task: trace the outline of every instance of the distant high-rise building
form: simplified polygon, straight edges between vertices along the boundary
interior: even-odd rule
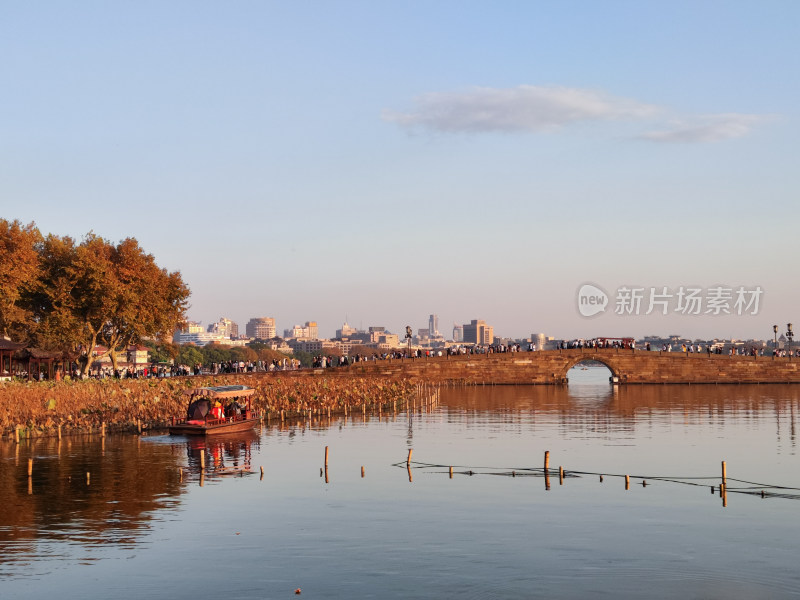
[[[336,330],[336,338],[348,338],[358,333],[360,333],[358,329],[349,325],[346,321],[340,329]]]
[[[284,337],[288,339],[296,339],[300,340],[304,339],[309,340],[314,340],[318,339],[318,327],[317,322],[309,321],[302,326],[298,325],[294,325],[292,329],[284,330]]]
[[[454,324],[453,329],[453,342],[463,342],[464,338],[463,336],[464,334],[463,327],[462,325]]]
[[[532,333],[531,336],[531,343],[535,345],[537,350],[544,350],[548,339],[546,335],[542,333]]]
[[[188,321],[184,327],[179,331],[182,333],[192,334],[197,333],[203,333],[204,331],[202,325],[198,322],[192,321]]]
[[[469,324],[463,324],[463,339],[464,343],[467,343],[483,345],[491,345],[494,340],[493,327],[487,325],[485,321],[473,319]]]
[[[428,328],[430,337],[439,337],[438,326],[438,315],[434,314],[429,315],[429,324]]]
[[[207,327],[207,332],[222,335],[223,337],[232,338],[238,337],[238,325],[231,320],[223,317],[221,317],[219,321],[211,324]]]
[[[246,325],[246,334],[248,338],[269,339],[276,337],[276,327],[274,318],[264,317],[251,318]]]

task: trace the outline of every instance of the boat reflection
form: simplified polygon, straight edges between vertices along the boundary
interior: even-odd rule
[[[260,449],[260,435],[254,431],[246,431],[237,433],[216,435],[211,437],[190,437],[185,442],[188,469],[190,473],[196,473],[203,476],[233,474],[242,474],[251,472],[251,465],[252,449]]]

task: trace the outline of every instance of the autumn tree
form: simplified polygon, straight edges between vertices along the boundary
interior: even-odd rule
[[[170,272],[158,267],[153,256],[144,252],[134,238],[127,238],[114,247],[111,253],[113,276],[109,278],[110,288],[108,297],[110,308],[106,322],[100,331],[100,340],[107,347],[115,369],[117,365],[117,353],[146,337],[155,338],[171,337],[174,331],[185,322],[185,313],[188,306],[189,289],[183,281],[179,272]]]
[[[153,256],[144,252],[134,238],[128,238],[115,245],[90,232],[79,245],[67,237],[48,236],[42,244],[42,275],[34,309],[41,325],[40,338],[44,345],[77,351],[81,354],[81,370],[84,375],[91,365],[93,348],[101,344],[107,349],[95,361],[109,355],[116,370],[118,357],[129,345],[141,342],[145,338],[162,338],[170,335],[184,322],[189,291],[178,272],[170,272],[158,267]]]
[[[16,220],[10,222],[0,218],[0,336],[12,337],[20,341],[29,341],[34,326],[33,313],[29,305],[28,296],[36,287],[39,275],[39,263],[38,246],[43,238],[33,222],[25,226]]]

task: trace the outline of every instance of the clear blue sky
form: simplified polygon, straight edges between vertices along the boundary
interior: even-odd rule
[[[773,323],[800,322],[796,273],[800,59],[800,3],[792,1],[426,2],[105,2],[16,2],[0,1],[0,217],[36,222],[43,231],[79,237],[91,230],[113,241],[132,235],[166,268],[181,271],[192,290],[190,317],[207,323],[225,315],[243,326],[251,316],[275,316],[279,331],[307,320],[319,321],[321,334],[330,336],[346,317],[354,325],[423,326],[434,311],[444,332],[475,317],[487,320],[499,335],[524,336],[540,331],[560,337],[681,333],[690,336],[769,337]],[[620,287],[761,286],[764,291],[756,316],[616,316],[580,317],[576,307],[577,288],[590,281],[612,294]]]

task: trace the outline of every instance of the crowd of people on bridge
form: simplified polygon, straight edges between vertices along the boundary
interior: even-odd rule
[[[268,361],[231,361],[213,362],[208,365],[196,364],[192,366],[156,364],[142,365],[114,370],[111,366],[103,367],[89,375],[94,378],[158,378],[208,374],[219,374],[265,372],[296,370],[302,368],[301,361],[292,356]],[[398,349],[381,353],[346,355],[332,355],[320,354],[313,357],[310,367],[323,369],[347,366],[365,361],[407,360],[470,355],[481,355],[523,352],[523,347],[520,343],[500,343],[489,345],[479,345],[463,344],[442,349]],[[648,340],[642,349],[646,351],[679,352],[692,354],[703,353],[710,355],[764,356],[770,354],[775,357],[800,357],[800,348],[795,349],[777,348],[771,349],[754,346],[730,346],[726,348],[721,344],[683,343],[679,346],[667,342],[653,348]],[[557,343],[558,349],[621,349],[636,350],[636,342],[631,338],[597,338],[564,340]],[[524,349],[532,353],[538,349],[536,343],[529,343]],[[71,375],[76,378],[80,376],[76,367]],[[57,370],[56,379],[60,379],[61,372]],[[40,373],[40,378],[46,377]]]

